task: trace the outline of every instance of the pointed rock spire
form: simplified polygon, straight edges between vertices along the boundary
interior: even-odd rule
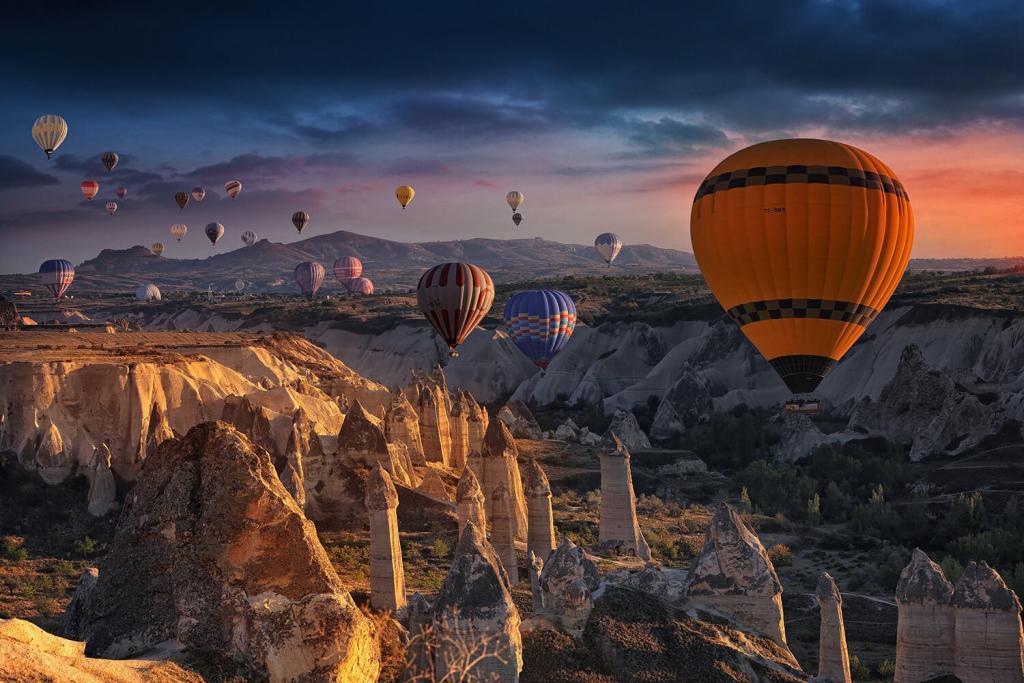
[[[923,551],[916,548],[908,565],[902,570],[896,590],[896,599],[898,610],[895,680],[903,682],[921,681],[953,673],[955,654],[955,613],[951,605],[954,589],[937,564],[931,561]]]
[[[485,499],[478,480],[472,469],[468,467],[464,470],[457,487],[456,496],[457,511],[460,535],[464,532],[467,523],[471,522],[479,529],[486,529]]]
[[[369,513],[370,531],[370,570],[371,604],[375,609],[397,611],[403,609],[406,603],[403,559],[401,552],[396,511],[399,503],[397,491],[390,477],[381,464],[377,463],[371,472],[367,483],[365,501]]]
[[[528,516],[521,476],[518,465],[518,450],[510,431],[501,420],[492,420],[489,425],[484,440],[482,453],[470,457],[469,468],[474,470],[485,496],[485,509],[488,520],[492,520],[494,515],[493,491],[499,484],[504,486],[509,492],[512,504],[512,515],[516,540],[526,542],[528,533]]]
[[[464,392],[459,391],[455,401],[453,401],[449,418],[449,423],[451,438],[451,467],[457,472],[462,470],[466,465],[468,459],[470,446],[469,439],[469,424],[468,419],[470,408]]]
[[[602,451],[600,455],[601,477],[601,499],[599,529],[599,542],[603,551],[614,554],[629,554],[648,561],[651,556],[649,547],[640,529],[636,513],[636,498],[633,487],[631,471],[631,460],[629,451],[616,435],[611,434],[614,451]]]
[[[833,683],[851,683],[852,679],[849,660],[842,609],[842,599],[835,581],[828,573],[824,572],[819,579],[815,596],[820,612],[818,678]]]
[[[556,547],[551,500],[551,488],[546,474],[536,459],[530,458],[525,467],[525,479],[524,483],[528,512],[528,550],[541,559],[546,559],[547,555]]]
[[[954,675],[965,681],[1024,681],[1024,634],[1020,615],[1021,604],[1015,593],[1008,588],[999,574],[986,563],[971,561],[956,585],[953,600],[956,617]]]
[[[511,503],[507,487],[502,484],[498,484],[493,491],[494,515],[491,519],[491,532],[492,544],[508,576],[511,586],[518,584],[518,574],[517,559],[514,538],[514,531],[511,513]]]
[[[398,393],[392,400],[385,418],[385,434],[388,441],[392,443],[404,444],[408,450],[412,464],[420,466],[425,465],[424,451],[420,433],[419,418],[415,408],[409,402],[403,394]]]

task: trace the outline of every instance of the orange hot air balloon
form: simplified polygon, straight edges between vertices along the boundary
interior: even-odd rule
[[[691,237],[695,255],[705,279],[721,305],[794,393],[812,392],[885,306],[907,266],[913,241],[914,218],[907,192],[889,167],[863,150],[838,142],[810,139],[790,139],[760,143],[736,152],[717,165],[698,188],[691,214]]]

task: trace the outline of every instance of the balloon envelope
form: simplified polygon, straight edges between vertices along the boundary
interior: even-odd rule
[[[539,367],[546,368],[550,362],[565,345],[573,333],[577,317],[575,304],[567,294],[556,290],[534,290],[519,293],[510,298],[505,307],[503,315],[506,331],[519,349]]]
[[[294,277],[301,290],[306,294],[312,297],[322,285],[326,275],[326,270],[323,265],[316,261],[307,261],[297,265],[294,271]]]
[[[246,286],[246,284],[243,280],[239,279],[234,282],[234,287],[236,291],[240,292],[244,290]]]
[[[175,201],[180,209],[184,209],[188,203],[189,197],[188,193],[180,191],[175,194]]]
[[[303,211],[297,211],[292,216],[292,220],[293,224],[299,233],[300,233],[310,219],[310,215]]]
[[[112,170],[117,164],[119,160],[119,156],[115,152],[109,151],[103,153],[101,156],[101,162],[108,172]]]
[[[362,263],[357,257],[347,256],[336,260],[333,265],[333,272],[335,277],[339,282],[344,283],[359,277],[362,273],[363,269]]]
[[[258,238],[256,234],[252,231],[244,231],[241,236],[241,240],[248,246],[253,246],[256,242]]]
[[[183,237],[187,234],[188,229],[187,225],[183,224],[173,224],[170,229],[171,234],[180,242]]]
[[[97,182],[88,180],[81,182],[80,187],[81,191],[87,200],[91,200],[98,194],[100,187]]]
[[[617,257],[621,250],[623,245],[621,238],[616,234],[608,232],[600,234],[595,240],[595,249],[600,256],[610,266],[613,260]]]
[[[241,182],[237,180],[232,180],[225,183],[224,188],[229,197],[233,199],[239,194],[242,188]]]
[[[128,192],[127,188],[123,187],[117,187],[116,192],[117,196],[122,199],[126,196]]]
[[[117,211],[118,207],[117,203],[113,201],[110,201],[106,203],[105,207],[108,214],[113,215]]]
[[[65,120],[59,115],[48,114],[38,117],[32,128],[32,137],[49,159],[53,153],[66,138],[68,131],[68,126]]]
[[[364,277],[358,277],[349,281],[346,285],[348,291],[353,294],[370,295],[374,293],[374,286],[371,280]]]
[[[489,275],[480,267],[466,263],[451,262],[438,265],[428,270],[421,276],[417,288],[418,307],[448,346],[452,355],[456,355],[454,350],[484,318],[489,310],[494,298],[494,285]]]
[[[890,168],[869,153],[845,144],[826,140],[792,139],[760,143],[732,154],[713,169],[697,191],[691,213],[691,240],[701,272],[721,305],[794,393],[812,392],[827,373],[861,335],[888,301],[907,265],[913,240],[914,222],[908,195]]]
[[[506,198],[507,202],[511,209],[515,212],[525,199],[525,197],[522,192],[516,191],[511,191],[507,193]]]
[[[208,224],[205,228],[205,234],[213,245],[223,236],[225,229],[223,225],[219,223],[214,222]]]
[[[159,289],[156,285],[150,283],[141,285],[135,290],[135,298],[140,301],[161,301],[161,293]]]
[[[42,263],[39,270],[43,283],[53,296],[55,300],[59,300],[72,284],[75,274],[75,270],[71,262],[64,259],[52,259]]]
[[[204,188],[196,186],[192,189],[191,194],[192,198],[197,202],[202,202],[205,197],[206,192]]]
[[[158,257],[161,256],[164,251],[164,245],[160,242],[156,242],[151,245],[151,252]]]
[[[523,217],[521,213],[515,212],[512,217],[513,222],[517,227],[522,223]]]
[[[415,195],[415,191],[413,187],[408,185],[403,185],[396,188],[395,195],[402,208],[406,208],[413,199]]]

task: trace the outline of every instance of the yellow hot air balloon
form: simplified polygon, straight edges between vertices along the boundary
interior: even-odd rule
[[[413,187],[408,185],[403,185],[396,188],[395,196],[404,210],[412,201],[415,195],[415,191]]]
[[[49,159],[53,153],[62,143],[68,134],[68,126],[65,120],[59,115],[49,114],[38,117],[32,128],[32,137]]]
[[[914,218],[907,192],[889,167],[863,150],[838,142],[809,139],[788,139],[757,144],[732,154],[713,169],[698,189],[691,212],[691,235],[694,252],[703,275],[721,305],[794,393],[811,392],[861,335],[888,301],[907,266],[913,241]]]

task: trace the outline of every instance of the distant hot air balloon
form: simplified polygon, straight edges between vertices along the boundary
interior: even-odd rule
[[[297,211],[292,216],[292,222],[296,229],[300,233],[310,219],[310,215],[303,211]]]
[[[53,153],[62,143],[68,134],[68,126],[65,120],[59,115],[48,114],[38,117],[32,127],[32,137],[49,159]]]
[[[211,222],[205,228],[205,233],[213,246],[223,236],[225,229],[223,225],[216,222]]]
[[[374,285],[370,279],[363,277],[357,277],[347,282],[346,287],[349,292],[353,294],[370,295],[374,294]]]
[[[80,183],[80,188],[83,195],[90,201],[98,194],[100,187],[98,183],[94,181],[87,180]]]
[[[155,284],[149,283],[140,285],[135,292],[135,299],[141,301],[161,301],[161,293],[158,287]]]
[[[333,272],[336,279],[341,283],[346,284],[350,281],[362,275],[363,267],[361,262],[357,257],[347,256],[336,260],[333,265]]]
[[[455,349],[483,319],[489,310],[494,298],[494,285],[489,275],[483,269],[471,264],[452,262],[438,265],[428,270],[421,276],[417,288],[418,307],[448,346],[452,357],[457,355]]]
[[[395,196],[404,210],[412,201],[415,195],[415,191],[413,187],[408,185],[401,185],[395,189]]]
[[[553,358],[567,343],[573,332],[577,319],[575,303],[567,294],[556,290],[534,290],[519,293],[510,298],[506,304],[503,315],[506,331],[518,348],[540,368],[545,369]]]
[[[887,166],[867,152],[839,142],[809,139],[791,139],[759,143],[734,153],[715,167],[697,190],[691,213],[691,239],[700,270],[721,305],[794,393],[811,392],[865,330],[888,301],[908,263],[914,232],[913,212],[905,188]]]
[[[246,284],[243,280],[239,279],[234,282],[234,287],[237,292],[243,291],[246,288]]]
[[[192,189],[191,194],[192,198],[197,202],[202,202],[205,197],[206,192],[204,188],[197,186]]]
[[[601,233],[595,240],[595,249],[600,256],[606,261],[609,267],[621,250],[623,245],[622,241],[619,236],[613,233]]]
[[[188,203],[189,197],[188,193],[180,191],[175,194],[175,201],[179,207],[182,211]]]
[[[512,216],[512,220],[514,224],[518,227],[521,223],[523,219],[522,213],[516,212]]]
[[[187,225],[183,224],[173,224],[170,229],[171,234],[175,237],[176,240],[180,242],[183,237],[187,234],[188,230]]]
[[[241,182],[237,180],[232,180],[225,183],[224,188],[228,196],[233,199],[239,194],[242,188]]]
[[[59,300],[66,292],[72,284],[75,274],[75,270],[72,263],[64,259],[52,259],[42,263],[39,270],[43,283],[53,296],[55,300]]]
[[[326,274],[326,270],[323,265],[316,261],[307,261],[297,265],[294,271],[294,277],[301,290],[308,296],[312,298],[323,283]]]
[[[514,212],[515,212],[525,199],[525,197],[522,192],[516,191],[511,191],[507,193],[506,198],[508,204]]]
[[[253,246],[256,242],[258,238],[254,232],[250,231],[244,231],[241,236],[241,240],[248,246]]]
[[[121,199],[124,199],[128,192],[127,188],[122,186],[117,188],[116,191],[117,196]]]
[[[119,156],[115,152],[109,151],[103,153],[101,156],[101,162],[108,172],[112,170],[117,164],[119,160]]]
[[[152,244],[150,249],[153,254],[157,256],[161,256],[164,251],[164,246],[161,242],[156,242]]]
[[[105,206],[106,210],[108,214],[112,215],[116,212],[118,208],[118,204],[113,201],[108,201]]]

